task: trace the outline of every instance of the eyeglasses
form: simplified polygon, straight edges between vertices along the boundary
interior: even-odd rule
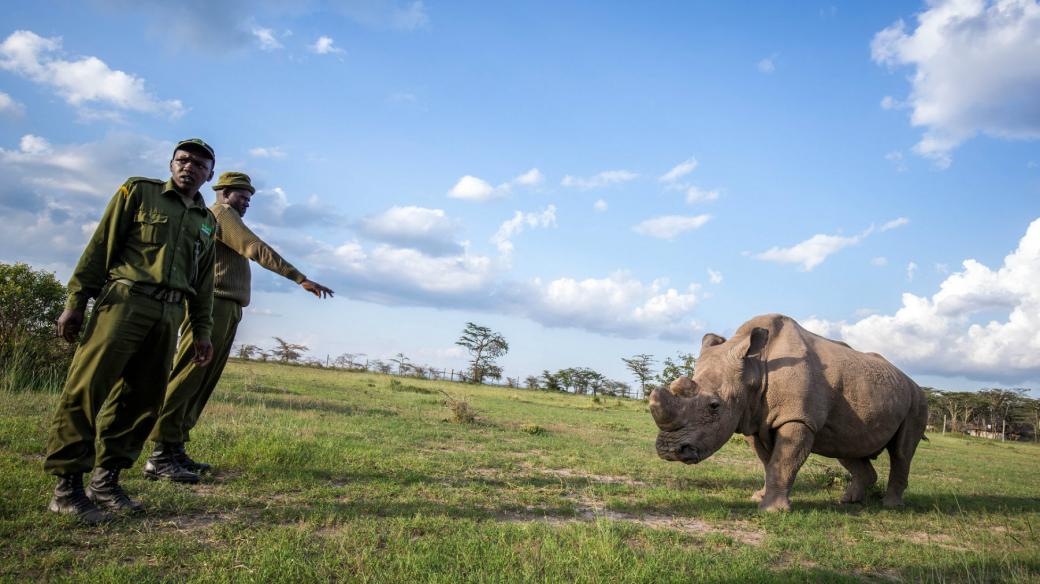
[[[199,158],[185,154],[180,154],[172,160],[181,167],[191,164],[196,167],[202,168],[206,170],[210,170],[210,161],[205,159]]]

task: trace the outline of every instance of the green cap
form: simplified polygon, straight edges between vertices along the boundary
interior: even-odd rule
[[[245,173],[229,171],[222,173],[212,188],[217,191],[224,189],[239,189],[248,190],[251,194],[255,194],[255,188],[252,186],[250,177]]]
[[[179,141],[174,149],[175,153],[178,149],[183,149],[196,152],[197,153],[206,156],[215,163],[215,153],[211,146],[201,139],[195,138]]]

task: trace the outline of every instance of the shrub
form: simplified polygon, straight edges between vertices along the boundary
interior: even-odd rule
[[[0,263],[0,391],[32,390],[60,391],[75,348],[55,335],[55,323],[63,311],[66,289],[50,272],[36,271],[24,263],[8,264]]]

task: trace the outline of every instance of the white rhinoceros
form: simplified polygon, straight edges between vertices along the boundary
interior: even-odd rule
[[[787,316],[773,314],[756,317],[743,324],[729,340],[710,333],[704,336],[693,379],[684,376],[650,394],[650,410],[660,430],[656,445],[660,458],[694,465],[712,455],[737,431],[746,437],[765,466],[765,486],[751,497],[766,511],[789,510],[789,494],[798,470],[811,452],[837,459],[853,476],[841,500],[845,503],[861,502],[878,477],[870,461],[887,449],[891,466],[884,506],[899,506],[907,484],[911,461],[928,421],[926,396],[916,383],[879,354],[858,352],[846,344],[811,333]]]

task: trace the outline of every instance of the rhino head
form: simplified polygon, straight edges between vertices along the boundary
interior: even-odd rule
[[[759,387],[764,371],[762,356],[769,334],[765,328],[754,328],[748,335],[739,335],[728,341],[722,337],[709,333],[703,338],[701,351],[693,378],[683,376],[673,381],[668,388],[660,387],[652,392],[649,399],[650,410],[659,429],[656,445],[659,456],[666,460],[695,464],[705,459],[722,447],[735,432],[748,407],[748,397],[752,389]]]

